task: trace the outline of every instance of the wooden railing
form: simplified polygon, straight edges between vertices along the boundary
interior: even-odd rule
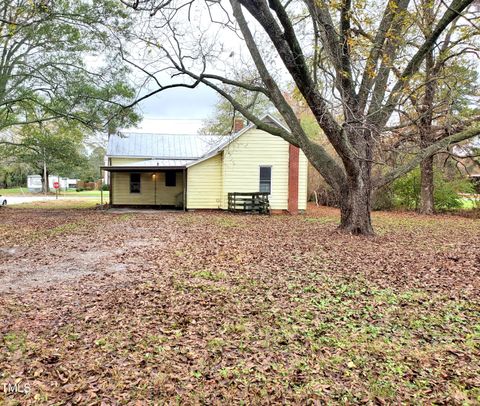
[[[269,193],[259,192],[244,193],[236,192],[228,193],[228,210],[233,212],[237,212],[239,211],[255,213],[268,214],[270,213],[269,197]]]

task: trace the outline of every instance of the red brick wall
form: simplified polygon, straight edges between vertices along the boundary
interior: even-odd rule
[[[288,190],[288,212],[293,215],[298,214],[298,207],[299,185],[298,183],[299,179],[299,148],[289,144],[289,167]]]

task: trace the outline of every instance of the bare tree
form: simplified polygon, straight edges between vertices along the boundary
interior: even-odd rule
[[[398,118],[398,112],[413,79],[427,57],[459,18],[476,27],[478,15],[468,9],[474,0],[453,0],[441,7],[441,15],[425,38],[420,39],[410,20],[413,10],[409,0],[390,0],[381,8],[383,2],[367,1],[364,8],[353,0],[334,2],[319,0],[232,0],[228,2],[191,0],[121,0],[132,8],[149,13],[152,22],[148,35],[142,34],[146,44],[159,51],[166,70],[153,70],[137,66],[153,80],[156,88],[142,98],[176,86],[196,87],[202,84],[215,90],[231,103],[233,107],[261,129],[280,137],[301,148],[310,161],[339,196],[341,207],[341,230],[355,234],[373,234],[370,209],[372,191],[388,183],[416,167],[420,162],[449,145],[480,134],[480,126],[474,125],[462,129],[424,147],[392,171],[375,161],[375,152],[387,130]],[[308,137],[282,91],[284,82],[293,82],[335,151],[336,157]],[[223,68],[229,56],[225,51],[226,42],[220,41],[222,35],[237,35],[246,49],[259,79],[247,82],[237,81],[228,69]],[[287,124],[289,131],[272,126],[262,121],[228,91],[228,87],[261,93],[269,99]],[[207,35],[208,29],[201,30],[207,14],[211,26],[216,30],[213,39]],[[182,79],[174,83],[164,84],[160,79],[167,70],[173,78]],[[197,32],[197,41],[188,36],[189,31]],[[375,177],[373,170],[377,163],[381,165]]]

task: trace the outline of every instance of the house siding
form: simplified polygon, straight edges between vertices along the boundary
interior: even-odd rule
[[[165,172],[159,172],[155,173],[155,180],[152,172],[141,173],[141,182],[140,193],[130,193],[130,172],[113,172],[111,181],[113,190],[113,205],[176,205],[177,195],[183,192],[183,176],[182,172],[176,172],[176,187],[165,187]]]
[[[246,132],[228,146],[224,151],[223,180],[222,208],[228,208],[228,192],[257,192],[259,188],[259,166],[272,166],[272,173],[271,194],[269,199],[271,208],[275,210],[286,210],[288,205],[288,162],[289,158],[288,143],[280,138],[254,128]]]
[[[221,207],[222,195],[222,153],[201,162],[187,169],[187,209],[217,209]]]

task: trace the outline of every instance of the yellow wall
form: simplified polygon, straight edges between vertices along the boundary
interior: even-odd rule
[[[269,201],[272,209],[283,210],[288,209],[288,178],[289,144],[282,139],[257,129],[251,129],[227,146],[223,152],[207,160],[188,168],[187,195],[187,208],[217,208],[228,209],[228,192],[259,192],[259,182],[260,166],[272,166],[272,191]],[[304,154],[300,151],[299,184],[299,210],[306,210],[307,182],[307,160]]]
[[[187,169],[187,209],[193,209],[200,208],[217,209],[221,206],[222,186],[222,153],[197,164]]]
[[[176,205],[176,196],[183,191],[183,172],[176,172],[176,187],[165,187],[165,172],[157,172],[154,179],[152,172],[141,173],[141,184],[140,193],[130,193],[130,173],[126,172],[111,172],[111,181],[113,192],[113,200],[112,204],[124,205]]]
[[[224,152],[223,181],[223,191],[222,208],[228,208],[228,192],[259,192],[259,180],[260,166],[272,166],[272,179],[270,201],[271,209],[286,209],[288,202],[288,143],[279,138],[254,128],[246,132],[228,146]]]

